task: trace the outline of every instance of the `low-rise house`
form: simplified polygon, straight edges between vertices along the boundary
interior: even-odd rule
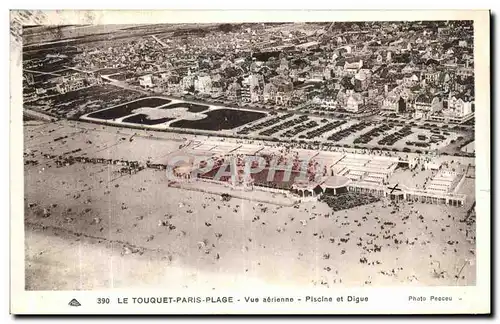
[[[73,91],[76,91],[84,88],[87,86],[84,79],[79,79],[77,80],[73,80],[63,83],[57,84],[55,88],[56,88],[56,91],[62,94]]]
[[[397,111],[398,98],[400,98],[392,93],[391,95],[383,99],[382,103],[381,110],[390,111],[394,112]]]
[[[468,89],[470,89],[474,87],[474,81],[473,77],[458,77],[452,84],[452,89],[457,92],[462,93],[466,91]]]
[[[272,83],[267,83],[264,87],[263,97],[264,101],[264,103],[275,100],[275,98],[277,91],[277,87]]]
[[[427,81],[425,82],[432,83],[436,83],[439,77],[439,74],[441,74],[437,71],[428,71],[423,73],[423,78]]]
[[[231,83],[233,84],[230,84],[227,90],[227,94],[228,98],[232,100],[236,100],[240,98],[241,92],[241,86],[239,83],[235,82]]]
[[[358,112],[361,105],[363,105],[364,101],[362,96],[358,93],[351,93],[351,95],[347,98],[346,105],[346,110],[354,113]]]
[[[25,73],[27,72],[23,73],[23,80],[27,82],[28,85],[32,85],[36,82],[34,82],[34,77],[32,73]]]
[[[470,77],[474,76],[474,72],[473,68],[468,67],[464,67],[456,70],[456,75],[460,77]]]
[[[427,119],[434,113],[442,110],[443,106],[443,102],[436,96],[429,94],[422,94],[417,96],[415,100],[414,107],[415,111],[414,118],[420,118]]]
[[[324,68],[323,74],[323,78],[326,80],[331,80],[334,74],[333,71],[333,66],[328,66]]]
[[[361,60],[357,60],[354,59],[350,60],[346,60],[346,61],[344,65],[344,73],[349,76],[353,76],[361,69],[363,65],[363,61]]]
[[[406,87],[412,87],[418,84],[419,82],[419,77],[414,74],[407,74],[405,75],[404,75],[402,84]]]
[[[182,79],[181,83],[182,87],[184,90],[188,90],[194,87],[194,85],[195,75],[189,74],[185,76]]]
[[[441,71],[439,75],[437,83],[440,85],[443,85],[451,81],[451,78],[448,72],[444,71]]]
[[[35,91],[37,95],[42,95],[46,93],[47,91],[46,89],[42,88],[36,88]]]
[[[166,81],[169,86],[172,85],[177,85],[181,83],[182,79],[178,75],[174,74],[170,75],[169,75]]]
[[[151,74],[146,74],[148,75],[144,75],[138,78],[140,86],[147,88],[150,88],[154,86],[152,76]]]
[[[451,112],[457,117],[461,118],[466,116],[474,112],[474,102],[471,97],[467,96],[463,94],[455,95],[448,99],[448,105],[447,109]]]
[[[204,75],[202,76],[197,76],[194,80],[194,90],[200,93],[201,94],[209,94],[211,93],[212,83],[211,77],[208,75]]]
[[[250,102],[251,100],[251,96],[250,87],[248,83],[243,82],[241,88],[241,101],[246,102]]]
[[[371,76],[371,70],[362,69],[358,71],[354,78],[355,87],[357,83],[359,88],[363,91],[367,90],[370,82]]]
[[[405,66],[401,71],[404,74],[412,73],[416,71],[417,69],[414,63],[412,62],[411,62]]]
[[[378,96],[379,94],[379,89],[375,88],[372,88],[368,89],[368,98],[374,98]]]

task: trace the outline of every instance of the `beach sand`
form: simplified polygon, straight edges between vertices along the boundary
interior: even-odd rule
[[[236,198],[223,203],[218,195],[168,187],[164,172],[147,169],[133,175],[116,175],[117,166],[77,164],[60,168],[43,166],[25,166],[26,279],[28,289],[83,289],[160,286],[188,287],[210,284],[219,288],[242,280],[267,285],[308,287],[317,285],[328,286],[469,285],[475,285],[475,243],[466,239],[467,225],[459,220],[465,217],[467,208],[433,205],[400,203],[398,208],[386,206],[388,202],[380,202],[334,213],[326,204],[318,202],[302,203],[299,208],[285,207]]]

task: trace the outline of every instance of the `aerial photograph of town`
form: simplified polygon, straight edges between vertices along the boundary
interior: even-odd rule
[[[476,251],[474,22],[467,20],[428,21],[311,22],[114,25],[46,25],[22,26],[22,57],[24,161],[25,290],[91,290],[117,288],[217,289],[247,285],[308,288],[422,286],[476,286]]]

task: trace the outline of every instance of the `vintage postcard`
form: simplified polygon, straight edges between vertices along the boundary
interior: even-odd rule
[[[20,314],[490,314],[490,14],[488,10],[413,11],[43,11],[11,11],[11,313]]]

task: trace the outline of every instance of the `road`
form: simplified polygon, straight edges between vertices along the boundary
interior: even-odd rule
[[[101,78],[109,82],[110,82],[111,85],[119,87],[127,90],[139,92],[149,96],[153,95],[151,93],[142,89],[138,87],[135,87],[130,85],[125,82],[112,79],[109,76],[103,75],[102,74]]]
[[[49,75],[57,77],[60,77],[61,75],[54,73],[48,72],[36,71],[27,69],[23,69],[23,72],[34,73],[36,74]]]
[[[30,109],[24,108],[23,110],[23,114],[38,119],[46,120],[51,122],[53,121],[57,121],[58,119],[52,116],[36,111]]]

